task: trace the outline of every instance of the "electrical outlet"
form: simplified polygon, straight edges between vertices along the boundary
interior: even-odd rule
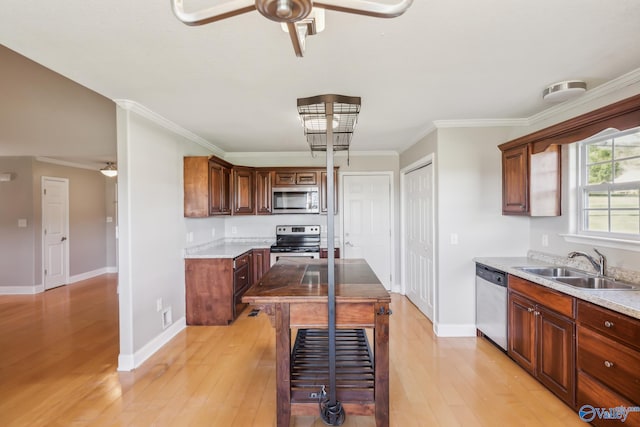
[[[158,298],[156,301],[156,308],[157,312],[159,312],[161,311],[163,307],[163,303],[162,298]]]
[[[109,216],[107,216],[106,219],[106,223],[112,223],[113,221],[113,217]]]
[[[214,228],[211,229],[211,234],[212,238],[215,237],[216,233],[216,229]]]
[[[541,243],[543,247],[548,247],[549,245],[549,236],[547,234],[543,234],[541,239]]]
[[[237,227],[233,226],[231,228],[231,234],[237,234]]]
[[[452,233],[450,236],[450,241],[452,245],[458,245],[459,241],[458,234],[456,233]]]

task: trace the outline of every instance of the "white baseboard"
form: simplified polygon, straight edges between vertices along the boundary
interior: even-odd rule
[[[433,327],[435,334],[439,337],[476,337],[476,324],[438,324],[434,323],[434,327]]]
[[[0,286],[0,295],[31,295],[39,293],[44,292],[44,285],[40,284],[32,286],[31,285],[25,286]]]
[[[41,293],[45,291],[44,284],[37,284],[39,285],[15,286],[0,286],[0,295],[31,295]],[[118,272],[118,268],[114,266],[106,267],[83,273],[76,275],[70,276],[67,284],[70,284],[85,280],[105,274]]]
[[[163,346],[167,343],[181,331],[186,328],[186,318],[182,317],[175,322],[165,330],[140,349],[133,354],[120,354],[118,358],[118,371],[131,371],[138,367]]]
[[[69,278],[69,284],[75,283],[84,280],[90,279],[108,273],[112,273],[111,269],[116,267],[104,267],[99,269],[98,269],[71,276]],[[117,272],[117,267],[116,270]]]

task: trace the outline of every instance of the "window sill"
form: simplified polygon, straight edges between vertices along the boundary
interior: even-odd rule
[[[640,241],[618,239],[572,234],[560,234],[560,236],[564,238],[564,240],[571,243],[588,244],[600,246],[631,251],[640,252]]]

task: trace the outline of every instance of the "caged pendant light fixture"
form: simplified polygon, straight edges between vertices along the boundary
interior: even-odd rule
[[[411,5],[414,0],[397,0],[392,4],[371,0],[236,0],[228,1],[210,0],[212,6],[204,9],[188,13],[185,8],[185,0],[171,0],[172,10],[176,17],[186,25],[195,26],[206,24],[256,10],[270,20],[281,23],[286,25],[297,57],[302,57],[304,53],[305,41],[306,37],[322,30],[316,30],[319,19],[313,12],[316,8],[383,18],[392,18],[402,15]]]
[[[297,99],[297,105],[298,111],[304,130],[305,135],[311,151],[327,151],[327,139],[332,138],[333,151],[344,151],[349,149],[361,104],[361,98],[341,95],[329,94]],[[328,132],[327,122],[331,123],[330,132]]]

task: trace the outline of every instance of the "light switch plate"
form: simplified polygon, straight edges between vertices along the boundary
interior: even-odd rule
[[[27,219],[18,219],[18,227],[21,228],[26,228],[27,226]]]

